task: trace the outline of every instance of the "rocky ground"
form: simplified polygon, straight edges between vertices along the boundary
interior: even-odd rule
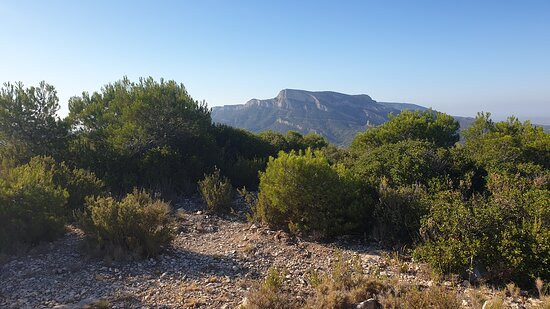
[[[302,240],[247,222],[242,215],[234,215],[223,218],[206,214],[197,201],[187,200],[177,204],[179,221],[178,234],[171,248],[161,255],[153,259],[124,262],[113,262],[90,257],[82,248],[82,232],[71,226],[66,235],[57,241],[39,246],[22,255],[8,256],[0,266],[0,308],[82,308],[91,307],[130,308],[234,308],[240,305],[251,287],[273,266],[287,269],[286,279],[296,298],[306,298],[314,291],[309,282],[311,271],[328,271],[337,251],[347,256],[359,256],[366,271],[425,286],[439,284],[456,287],[464,296],[463,307],[475,307],[479,305],[466,296],[470,293],[479,293],[479,289],[468,288],[468,284],[445,281],[436,284],[425,267],[393,258],[375,245],[356,240],[341,239],[329,244]],[[513,308],[532,307],[538,300],[519,296],[507,298],[507,305]],[[482,292],[488,297],[495,291],[487,289]]]

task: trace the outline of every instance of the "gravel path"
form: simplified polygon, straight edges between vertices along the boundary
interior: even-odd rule
[[[34,248],[26,255],[12,256],[9,261],[0,266],[0,308],[83,308],[98,307],[123,308],[237,308],[247,294],[248,289],[259,279],[264,277],[271,266],[287,269],[286,279],[296,298],[307,298],[314,290],[307,282],[312,270],[327,271],[337,251],[352,255],[359,256],[365,269],[383,275],[398,277],[402,280],[425,286],[433,284],[418,265],[404,262],[396,263],[379,252],[375,246],[342,240],[329,244],[305,241],[289,237],[285,233],[277,232],[234,218],[224,219],[194,210],[179,221],[179,232],[171,247],[163,254],[154,259],[125,262],[111,262],[92,258],[82,250],[83,238],[80,230],[70,226],[66,235],[57,241]]]
[[[82,232],[72,226],[66,235],[57,241],[34,248],[26,255],[13,257],[0,267],[0,308],[80,308],[88,306],[106,304],[112,308],[142,307],[163,308],[197,307],[214,308],[233,308],[239,305],[254,282],[264,277],[270,267],[274,266],[287,269],[287,279],[297,287],[296,297],[303,297],[312,292],[307,283],[310,270],[327,270],[337,248],[335,245],[326,245],[289,238],[286,234],[258,227],[243,220],[218,218],[198,212],[187,214],[180,224],[180,231],[169,250],[154,259],[126,262],[110,262],[91,258],[82,249]],[[375,262],[380,259],[378,255],[366,254],[366,246],[363,259]]]

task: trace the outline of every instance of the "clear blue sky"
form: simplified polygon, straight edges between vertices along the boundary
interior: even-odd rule
[[[353,94],[365,93],[380,101],[413,102],[456,115],[474,115],[476,111],[491,111],[498,119],[510,114],[550,124],[550,1],[247,1],[42,1],[0,0],[0,81],[22,81],[29,86],[43,79],[57,87],[65,114],[67,98],[82,92],[98,90],[105,84],[126,75],[133,80],[141,76],[162,77],[182,82],[195,99],[206,100],[210,106],[241,103],[253,98],[272,98],[282,89],[330,90]]]

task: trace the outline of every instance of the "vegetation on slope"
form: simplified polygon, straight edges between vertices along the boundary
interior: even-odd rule
[[[550,280],[550,135],[540,128],[513,118],[495,124],[486,113],[479,114],[471,128],[464,132],[464,143],[459,143],[458,124],[451,116],[431,111],[402,113],[383,124],[357,135],[349,150],[330,146],[321,136],[268,132],[256,134],[222,125],[212,124],[210,111],[205,103],[194,101],[182,85],[172,81],[145,79],[133,83],[126,78],[106,86],[99,92],[73,97],[69,103],[69,115],[63,120],[56,116],[59,104],[54,87],[43,83],[36,87],[6,84],[0,92],[0,220],[0,250],[8,250],[16,243],[31,244],[54,238],[62,233],[64,223],[73,220],[78,212],[88,237],[104,248],[112,246],[149,255],[156,254],[170,242],[170,208],[143,191],[156,192],[168,200],[177,195],[198,193],[198,182],[209,174],[200,186],[203,195],[213,210],[226,210],[234,186],[259,190],[253,217],[275,228],[285,229],[300,235],[328,238],[345,234],[361,234],[390,245],[413,247],[415,258],[428,262],[442,274],[455,273],[473,281],[482,279],[503,283],[512,280],[523,286],[531,285],[538,276],[545,281]],[[134,221],[139,229],[124,225]],[[147,229],[156,226],[155,232]]]

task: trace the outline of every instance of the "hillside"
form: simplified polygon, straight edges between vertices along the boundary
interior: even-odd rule
[[[72,98],[70,114],[64,120],[56,116],[59,104],[54,87],[41,82],[38,87],[6,86],[0,90],[0,260],[0,308],[185,308],[298,309],[321,308],[550,308],[547,286],[550,281],[550,219],[549,134],[517,119],[494,122],[486,115],[476,123],[475,134],[466,135],[464,144],[458,144],[457,125],[452,116],[399,111],[415,105],[376,102],[367,96],[350,96],[334,93],[309,94],[286,90],[277,99],[249,103],[271,112],[301,124],[290,116],[307,110],[308,124],[326,127],[322,116],[335,114],[351,123],[357,119],[373,125],[385,120],[378,114],[395,111],[400,114],[358,136],[351,149],[329,147],[317,136],[272,133],[258,134],[212,123],[211,110],[191,97],[180,83],[149,78],[133,82],[125,79],[106,85],[101,91]]]
[[[398,114],[403,110],[426,110],[426,107],[408,103],[377,102],[367,95],[351,95],[328,91],[315,92],[291,89],[284,89],[274,98],[265,100],[253,99],[242,105],[228,105],[212,108],[212,118],[214,122],[227,124],[232,126],[246,129],[256,132],[271,130],[282,132],[294,130],[304,134],[312,132],[319,134],[327,138],[329,142],[339,145],[347,145],[358,132],[364,131],[367,127],[379,125],[387,121],[389,113]],[[465,117],[455,117],[460,123],[462,127],[466,126],[474,119]]]

